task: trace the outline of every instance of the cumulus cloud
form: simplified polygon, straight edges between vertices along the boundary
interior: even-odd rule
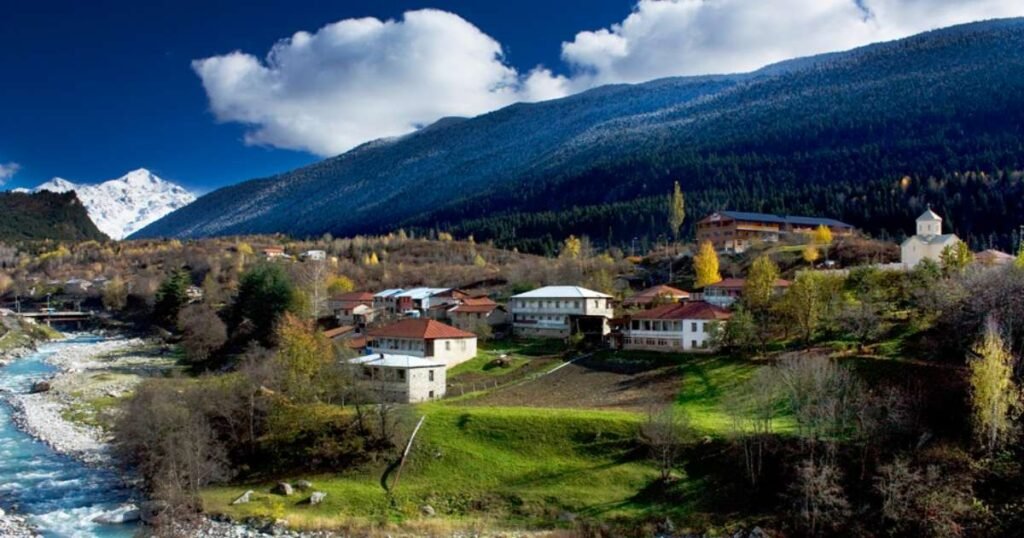
[[[314,33],[300,32],[275,44],[264,60],[241,51],[194,61],[192,67],[201,78],[214,113],[219,120],[238,122],[253,126],[246,136],[247,142],[309,151],[321,155],[334,155],[371,139],[405,134],[445,116],[472,116],[520,101],[547,99],[564,94],[564,80],[540,68],[524,76],[504,63],[501,44],[459,16],[438,10],[408,11],[401,20],[348,19],[325,26]]]
[[[11,162],[6,164],[0,163],[0,185],[3,185],[19,171],[21,167],[18,163]]]
[[[607,28],[581,32],[570,42],[562,43],[562,58],[575,69],[570,86],[575,90],[601,84],[623,82],[640,82],[668,76],[745,72],[785,59],[847,49],[874,42],[894,39],[945,26],[991,18],[1024,15],[1024,3],[1014,0],[774,0],[767,2],[744,0],[640,0],[627,18]]]
[[[406,134],[446,116],[473,116],[520,101],[538,101],[560,97],[602,84],[642,82],[660,77],[749,71],[784,59],[852,48],[874,42],[899,38],[931,29],[983,19],[1024,15],[1024,1],[1008,0],[639,0],[627,18],[606,28],[580,32],[561,49],[565,75],[540,66],[524,74],[505,63],[500,43],[457,15],[433,9],[406,12],[401,20],[347,19],[279,41],[263,59],[240,51],[193,61],[193,67],[205,87],[213,113],[221,121],[247,124],[246,142],[308,151],[320,155],[335,155],[372,139]]]

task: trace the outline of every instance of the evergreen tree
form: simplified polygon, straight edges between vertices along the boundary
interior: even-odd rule
[[[283,313],[296,306],[297,293],[281,266],[277,264],[261,264],[248,271],[242,276],[233,312],[233,326],[236,330],[246,321],[251,323],[255,338],[267,345],[272,344],[275,326],[279,318]]]
[[[191,283],[189,272],[179,269],[171,273],[161,284],[157,291],[154,309],[154,320],[163,327],[172,328],[176,326],[179,312],[188,302],[188,288]]]
[[[675,181],[673,193],[670,198],[669,210],[670,216],[670,226],[674,239],[679,240],[682,227],[685,220],[685,200],[678,181]]]

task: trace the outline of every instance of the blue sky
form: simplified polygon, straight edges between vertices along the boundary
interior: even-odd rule
[[[199,78],[189,65],[192,60],[239,49],[262,57],[275,41],[302,29],[313,31],[328,23],[347,18],[372,16],[384,19],[400,17],[405,10],[424,7],[421,2],[389,1],[229,1],[0,0],[3,5],[0,25],[0,163],[17,162],[21,167],[5,187],[33,186],[56,175],[84,183],[114,178],[131,169],[145,167],[192,189],[205,189],[291,169],[320,159],[307,152],[244,144],[242,125],[216,122]],[[429,5],[458,13],[504,44],[507,63],[527,70],[537,64],[558,64],[560,41],[570,39],[579,28],[602,26],[623,17],[632,3],[620,0],[558,0],[558,13],[551,13],[551,1],[520,0],[516,2],[434,1]]]
[[[520,0],[513,2],[470,0],[432,0],[429,4],[396,0],[363,1],[261,0],[242,1],[0,0],[0,182],[5,188],[33,186],[55,176],[86,183],[109,179],[141,166],[198,192],[295,168],[376,138],[401,135],[446,115],[474,116],[516,102],[556,98],[608,83],[633,83],[668,76],[744,71],[787,58],[849,48],[945,26],[989,18],[1024,15],[1024,4],[1018,0],[825,0]]]

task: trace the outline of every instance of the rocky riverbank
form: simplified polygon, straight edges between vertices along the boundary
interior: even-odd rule
[[[7,514],[0,508],[0,536],[7,538],[36,538],[40,536],[38,535],[23,517],[13,514]]]

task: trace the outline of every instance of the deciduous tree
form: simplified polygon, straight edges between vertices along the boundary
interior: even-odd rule
[[[702,288],[721,281],[722,279],[719,267],[719,260],[714,247],[710,241],[703,241],[700,246],[698,252],[694,257],[693,263],[696,276],[695,287]]]
[[[678,180],[674,184],[673,192],[669,200],[669,225],[674,238],[678,241],[680,237],[681,229],[685,219],[685,199]]]
[[[979,444],[992,453],[1004,445],[1013,427],[1013,421],[1020,407],[1021,394],[1013,379],[1013,358],[1003,340],[996,322],[990,318],[986,326],[984,334],[974,350],[975,358],[971,359],[969,364],[970,374],[971,399],[975,431]]]

